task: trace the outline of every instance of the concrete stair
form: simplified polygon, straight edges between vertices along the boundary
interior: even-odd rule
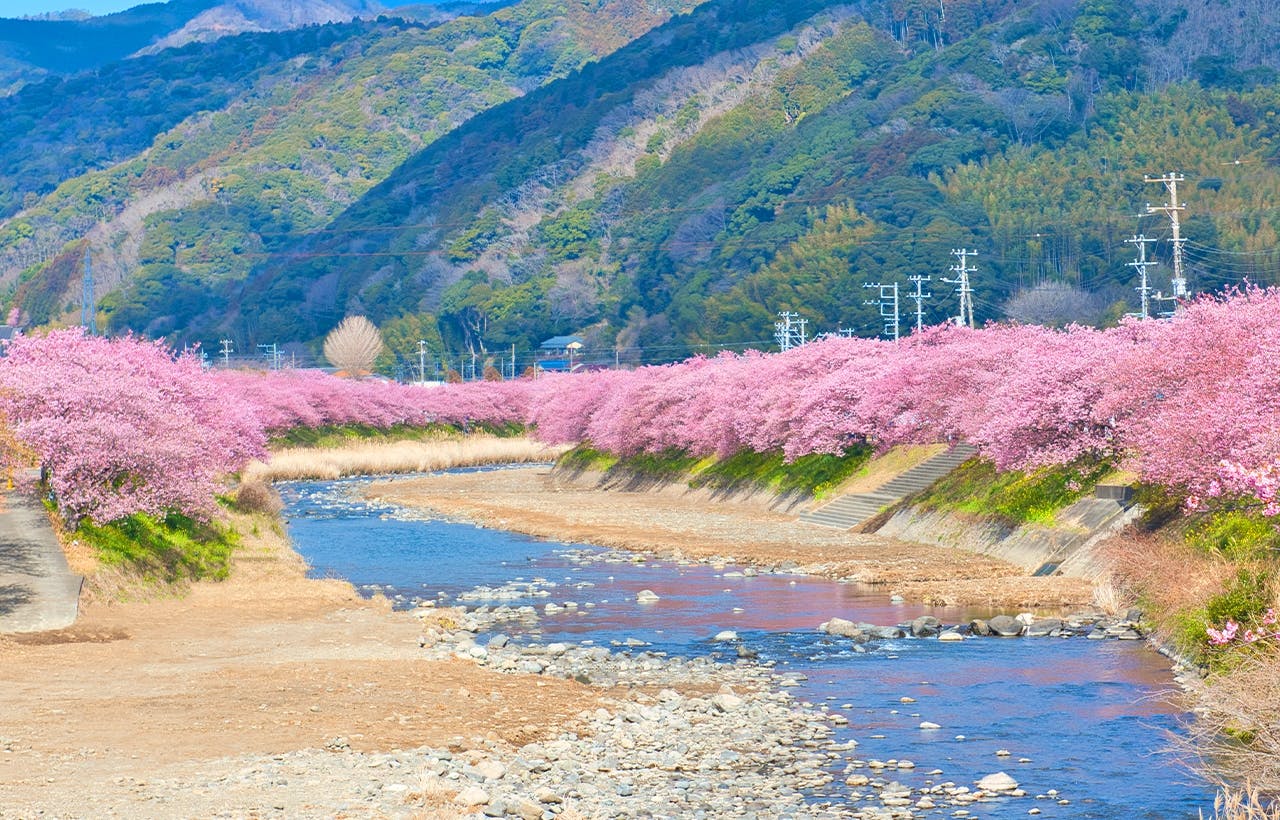
[[[966,444],[959,444],[926,460],[899,475],[873,491],[840,496],[822,507],[801,514],[798,520],[805,523],[848,530],[872,518],[888,507],[926,489],[977,453],[976,448]]]

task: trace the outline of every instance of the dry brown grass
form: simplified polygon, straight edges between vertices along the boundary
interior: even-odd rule
[[[1231,818],[1280,818],[1280,807],[1274,798],[1280,794],[1280,726],[1275,718],[1280,712],[1280,655],[1273,650],[1260,650],[1258,654],[1246,658],[1228,673],[1214,675],[1196,684],[1197,719],[1185,741],[1188,750],[1197,755],[1206,771],[1234,780],[1245,778],[1250,786],[1246,790],[1225,788],[1218,801],[1224,804],[1216,816]]]
[[[1116,596],[1133,601],[1141,599],[1147,609],[1148,618],[1158,624],[1168,623],[1173,613],[1199,608],[1223,589],[1225,583],[1237,570],[1226,560],[1210,557],[1179,541],[1155,535],[1137,533],[1130,530],[1099,545],[1100,557],[1111,574]]]
[[[305,479],[335,479],[343,476],[422,472],[499,463],[526,463],[553,460],[564,448],[551,447],[528,438],[505,438],[475,435],[464,438],[427,441],[356,442],[339,448],[290,448],[274,453],[268,463],[254,462],[243,473],[245,482]]]

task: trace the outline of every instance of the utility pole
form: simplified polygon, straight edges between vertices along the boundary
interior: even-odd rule
[[[229,367],[229,359],[232,352],[234,352],[233,343],[232,339],[221,339],[220,342],[224,369]]]
[[[1169,217],[1172,231],[1173,257],[1172,298],[1181,299],[1189,296],[1183,263],[1183,245],[1185,240],[1180,233],[1180,215],[1186,206],[1178,200],[1177,185],[1185,179],[1182,174],[1170,173],[1160,177],[1143,176],[1144,182],[1163,184],[1169,192],[1169,201],[1163,206],[1146,205],[1146,214],[1164,213]]]
[[[92,273],[90,249],[86,246],[83,263],[81,326],[85,328],[89,335],[96,335],[96,303],[94,289],[94,282]]]
[[[864,304],[868,306],[879,306],[881,316],[884,321],[883,330],[885,334],[891,336],[895,344],[899,341],[900,331],[900,315],[899,286],[897,282],[889,284],[877,283],[867,283],[863,285],[864,289],[879,289],[879,300],[865,300]]]
[[[510,377],[513,381],[516,377],[516,347],[514,342],[511,347],[511,372]]]
[[[923,283],[931,281],[931,277],[915,275],[907,277],[915,286],[915,291],[906,296],[915,301],[916,306],[915,310],[916,316],[915,328],[916,332],[920,332],[923,327],[923,300],[932,298],[932,293],[923,293],[922,289]]]
[[[426,344],[425,340],[419,340],[418,343],[419,367],[419,383],[426,382],[425,375],[426,351]]]
[[[780,320],[775,323],[775,338],[782,353],[794,347],[803,346],[807,341],[806,329],[807,319],[801,319],[798,313],[791,311],[779,311]]]
[[[1136,235],[1129,240],[1125,240],[1127,244],[1133,244],[1137,247],[1139,254],[1139,260],[1127,263],[1128,266],[1137,268],[1139,272],[1139,285],[1135,288],[1140,296],[1140,311],[1137,315],[1144,320],[1150,318],[1151,287],[1149,286],[1148,267],[1155,265],[1155,261],[1148,261],[1147,254],[1147,244],[1154,243],[1156,239],[1150,239],[1142,235]]]
[[[957,285],[956,291],[960,297],[960,309],[959,314],[956,318],[956,324],[972,328],[974,326],[972,289],[969,274],[976,272],[976,268],[967,264],[968,256],[977,256],[977,250],[954,249],[950,252],[958,258],[958,264],[950,266],[949,270],[957,274],[957,278],[953,279],[942,278],[941,282]]]
[[[280,370],[280,355],[277,342],[269,345],[263,344],[256,345],[263,353],[263,354],[269,358],[271,362],[271,370]]]

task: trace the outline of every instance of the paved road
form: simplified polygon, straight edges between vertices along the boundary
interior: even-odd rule
[[[76,620],[82,577],[71,573],[62,550],[40,502],[29,492],[16,490],[0,493],[0,633],[17,632],[33,632],[66,628]]]

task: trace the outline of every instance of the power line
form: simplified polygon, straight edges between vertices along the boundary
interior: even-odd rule
[[[791,311],[782,311],[778,313],[779,319],[775,324],[775,339],[782,353],[794,347],[799,347],[807,344],[806,326],[808,320],[800,317],[798,313]]]
[[[865,300],[864,304],[868,306],[879,306],[880,315],[884,321],[883,329],[885,334],[891,337],[895,344],[899,341],[900,332],[899,286],[897,282],[889,284],[877,283],[867,283],[863,285],[863,289],[879,289],[879,300]]]
[[[957,285],[956,292],[960,295],[959,314],[956,318],[956,324],[974,327],[973,310],[973,295],[969,277],[970,273],[976,272],[976,268],[967,264],[968,256],[977,256],[977,250],[961,249],[954,249],[950,252],[958,258],[958,264],[950,266],[949,270],[957,274],[957,278],[953,279],[942,278],[941,282]]]
[[[1140,296],[1140,311],[1138,315],[1144,320],[1150,317],[1150,289],[1147,268],[1157,263],[1147,260],[1147,244],[1157,241],[1148,238],[1143,235],[1136,235],[1125,242],[1129,244],[1135,244],[1139,252],[1139,260],[1127,263],[1129,266],[1137,268],[1139,272],[1140,282],[1136,289]]]
[[[1169,173],[1161,177],[1143,176],[1144,182],[1150,183],[1163,184],[1169,192],[1169,201],[1161,206],[1153,206],[1148,203],[1146,207],[1146,214],[1165,213],[1171,222],[1173,250],[1173,275],[1171,283],[1174,299],[1185,298],[1188,294],[1187,283],[1183,266],[1183,240],[1180,234],[1180,215],[1186,206],[1178,201],[1177,185],[1186,179],[1183,175],[1176,173]]]
[[[908,277],[909,281],[913,282],[915,286],[915,292],[908,294],[908,298],[914,300],[916,304],[915,312],[916,316],[915,328],[916,332],[920,332],[923,328],[923,301],[932,297],[932,292],[926,294],[922,292],[922,286],[924,282],[932,281],[930,276],[924,276],[914,275]]]
[[[89,335],[96,335],[96,307],[95,288],[91,262],[91,249],[86,245],[83,260],[82,300],[81,311],[81,325]]]

